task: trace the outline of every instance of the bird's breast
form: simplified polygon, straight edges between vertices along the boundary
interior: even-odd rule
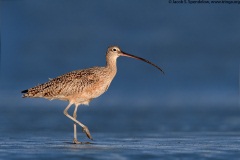
[[[93,99],[98,97],[104,93],[105,92],[106,92],[112,81],[114,77],[116,72],[112,72],[106,68],[93,68],[93,70],[92,72],[88,72],[88,74],[77,79],[75,79],[73,85],[68,85],[68,87],[70,87],[65,89],[65,93],[67,93],[69,97],[67,98],[71,101],[75,103],[84,104],[88,103]]]

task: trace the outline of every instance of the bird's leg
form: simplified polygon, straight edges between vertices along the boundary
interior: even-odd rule
[[[77,120],[73,118],[73,117],[69,115],[67,111],[68,111],[68,110],[72,104],[73,103],[69,103],[69,105],[65,108],[64,113],[65,115],[79,125],[83,128],[83,132],[85,132],[85,133],[89,139],[93,140],[89,131],[87,127],[88,126],[86,126]]]
[[[79,142],[77,139],[77,129],[76,122],[74,124],[74,136],[73,143],[78,144],[82,144],[82,142]],[[76,121],[77,116],[77,113],[78,105],[76,105],[75,108],[73,115],[73,117]]]

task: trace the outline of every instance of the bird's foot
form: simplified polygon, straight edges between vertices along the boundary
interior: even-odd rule
[[[83,144],[83,142],[79,142],[75,137],[73,140],[74,145],[75,144]]]
[[[89,139],[93,140],[93,139],[87,127],[85,127],[87,126],[83,127],[83,131],[87,136]]]
[[[90,142],[79,142],[75,137],[73,140],[74,145],[75,144],[90,144]]]

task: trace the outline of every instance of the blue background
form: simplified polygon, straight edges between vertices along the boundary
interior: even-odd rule
[[[121,47],[123,51],[145,58],[159,65],[167,73],[164,77],[156,69],[142,62],[127,58],[118,58],[118,72],[108,92],[96,101],[101,104],[108,105],[116,104],[123,105],[130,104],[143,106],[147,104],[159,105],[163,104],[176,105],[194,104],[231,105],[238,103],[239,95],[239,77],[240,23],[239,18],[240,14],[238,5],[171,4],[166,1],[107,1],[80,1],[76,0],[66,1],[45,1],[28,0],[24,1],[2,1],[1,48],[1,90],[8,98],[15,97],[11,102],[17,102],[27,101],[20,99],[19,91],[32,87],[39,83],[43,83],[52,78],[73,70],[105,65],[105,53],[108,46],[117,45]]]
[[[31,138],[38,135],[57,138],[56,131],[67,140],[71,141],[72,135],[72,122],[61,114],[68,102],[54,101],[50,102],[42,99],[21,99],[21,91],[73,70],[105,65],[105,54],[108,46],[117,45],[125,52],[145,58],[160,66],[166,72],[165,76],[155,68],[143,62],[124,57],[118,58],[118,72],[107,92],[90,103],[90,107],[80,107],[78,112],[80,120],[89,127],[93,137],[99,133],[138,133],[156,133],[160,134],[168,132],[240,132],[239,106],[240,98],[239,94],[240,52],[240,15],[239,4],[173,4],[168,1],[120,0],[116,1],[106,0],[40,0],[1,0],[1,68],[0,113],[1,133],[8,137],[24,136],[28,132]],[[71,135],[65,137],[67,133]]]

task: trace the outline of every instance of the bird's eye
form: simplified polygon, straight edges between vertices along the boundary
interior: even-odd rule
[[[116,51],[118,50],[115,48],[113,48],[114,53]]]

